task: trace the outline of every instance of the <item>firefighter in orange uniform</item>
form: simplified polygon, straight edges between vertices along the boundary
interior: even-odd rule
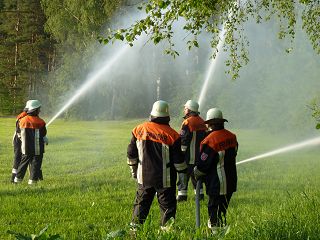
[[[164,101],[161,100],[154,102],[150,116],[150,121],[142,123],[133,129],[132,134],[132,138],[127,150],[127,162],[131,169],[132,177],[137,179],[138,187],[134,204],[131,226],[134,228],[139,224],[143,224],[147,217],[155,195],[157,196],[161,214],[161,227],[165,229],[165,225],[170,218],[175,218],[177,201],[175,197],[176,191],[177,172],[181,172],[186,171],[187,166],[182,156],[180,136],[175,130],[170,127],[169,123],[170,119],[169,114],[168,103]]]
[[[238,146],[236,135],[224,128],[224,122],[228,122],[223,117],[222,112],[217,108],[211,108],[207,113],[206,123],[211,132],[201,143],[200,148],[200,157],[194,169],[194,173],[197,179],[204,178],[206,183],[206,190],[209,197],[208,208],[209,217],[208,226],[210,228],[215,232],[221,227],[226,226],[226,219],[227,209],[231,198],[237,187],[237,181],[236,158]]]
[[[14,155],[12,171],[11,181],[13,184],[17,171],[18,167],[21,161],[22,154],[21,151],[21,138],[20,133],[16,132],[19,127],[19,123],[20,119],[21,119],[27,115],[28,107],[30,101],[27,101],[26,105],[22,112],[16,117],[16,127],[15,132],[13,136],[12,143],[14,150]]]
[[[38,116],[40,111],[41,103],[37,100],[31,100],[28,107],[27,116],[20,119],[18,131],[21,136],[21,146],[22,158],[18,168],[16,176],[14,180],[15,183],[18,183],[22,181],[25,175],[27,169],[30,164],[30,175],[29,179],[28,184],[33,184],[37,182],[41,176],[41,168],[44,150],[44,146],[46,139],[46,134],[47,132],[46,127],[46,123]]]
[[[178,192],[177,201],[179,202],[187,200],[188,182],[190,178],[194,189],[196,189],[196,181],[193,172],[195,162],[199,157],[199,149],[201,141],[204,139],[206,132],[206,126],[204,121],[199,115],[198,108],[199,110],[199,104],[192,100],[188,100],[184,106],[184,111],[185,117],[180,130],[181,144],[181,149],[184,155],[184,158],[188,166],[187,176],[186,174],[187,179],[183,179],[185,176],[185,174],[179,174],[178,188]],[[203,189],[201,186],[200,193],[200,199],[204,199]]]

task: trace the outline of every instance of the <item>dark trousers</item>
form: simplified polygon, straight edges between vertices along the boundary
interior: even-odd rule
[[[13,141],[14,154],[13,165],[13,171],[15,171],[15,174],[21,161],[22,156],[21,147],[21,141],[16,134]]]
[[[208,206],[208,210],[210,221],[212,226],[215,226],[220,227],[226,225],[226,220],[227,210],[230,200],[232,196],[232,193],[229,193],[225,195],[210,195],[209,198]]]
[[[178,173],[178,180],[177,184],[178,188],[178,195],[187,196],[188,188],[188,183],[191,178],[192,186],[193,184],[193,189],[196,189],[197,181],[194,176],[193,171],[194,165],[188,165],[187,178],[186,180],[182,179],[186,176],[185,175],[184,173]],[[201,195],[203,192],[203,187],[202,184],[200,189]]]
[[[17,171],[16,178],[21,181],[24,177],[26,173],[28,167],[30,164],[30,180],[37,181],[41,176],[41,168],[43,156],[43,154],[37,156],[35,155],[28,155],[22,154],[22,158]]]
[[[156,193],[160,209],[161,217],[161,225],[164,226],[167,221],[171,218],[175,218],[177,202],[175,197],[176,189],[175,187],[165,188],[144,187],[142,184],[139,184],[137,189],[132,218],[132,222],[143,224],[147,217],[155,195]]]

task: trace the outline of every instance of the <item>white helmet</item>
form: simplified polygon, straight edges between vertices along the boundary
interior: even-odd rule
[[[207,111],[206,119],[205,123],[214,122],[228,122],[227,120],[223,118],[223,115],[221,110],[217,108],[212,108]]]
[[[37,109],[41,107],[41,104],[39,100],[30,100],[26,103],[28,103],[28,113],[32,112]]]
[[[25,108],[24,106],[25,111],[27,111],[29,107],[32,100],[28,100],[26,103]]]
[[[198,112],[199,106],[200,105],[196,102],[192,100],[188,100],[185,104],[184,107],[185,107],[190,110],[194,112]]]
[[[169,107],[167,102],[162,100],[158,100],[160,101],[156,101],[153,105],[152,110],[150,114],[151,116],[156,117],[168,117],[169,115]]]

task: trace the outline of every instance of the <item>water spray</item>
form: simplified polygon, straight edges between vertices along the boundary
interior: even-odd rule
[[[294,144],[281,148],[262,154],[256,156],[240,161],[235,164],[239,165],[240,164],[249,162],[264,158],[265,158],[279,154],[291,151],[298,150],[305,147],[310,146],[320,145],[320,137],[319,137],[308,140],[306,140],[302,142]]]
[[[129,46],[125,45],[122,49],[115,54],[102,68],[91,77],[85,81],[85,83],[78,89],[74,95],[52,118],[49,122],[48,121],[47,127],[58,117],[66,110],[83,94],[95,85],[101,78],[110,68],[112,66],[116,63],[119,59],[129,48]]]
[[[201,108],[203,101],[207,91],[209,81],[214,73],[216,69],[216,67],[220,53],[221,53],[224,41],[225,30],[224,27],[223,27],[219,34],[219,42],[217,46],[217,53],[214,59],[211,59],[211,62],[208,68],[203,86],[202,86],[198,100],[198,101],[200,108]]]

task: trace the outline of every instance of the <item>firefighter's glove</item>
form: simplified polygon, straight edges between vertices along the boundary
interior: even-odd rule
[[[200,171],[197,167],[196,165],[193,170],[193,171],[195,178],[197,181],[200,180],[204,178],[206,174],[205,173]]]
[[[46,145],[50,144],[49,143],[48,139],[45,135],[43,138],[43,140],[45,144]]]
[[[137,175],[138,165],[132,165],[130,166],[131,174],[131,175],[133,179],[137,179]]]

